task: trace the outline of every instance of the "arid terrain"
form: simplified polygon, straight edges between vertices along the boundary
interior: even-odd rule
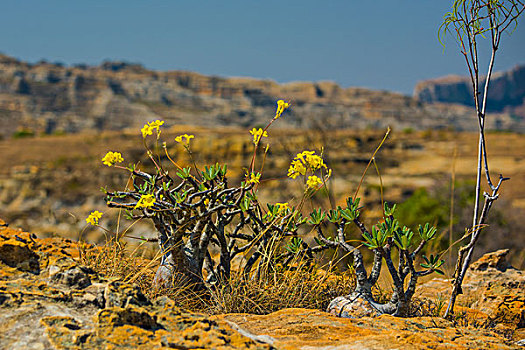
[[[117,280],[84,265],[79,257],[81,249],[77,243],[60,238],[39,238],[33,234],[10,228],[0,218],[0,320],[4,328],[0,336],[0,343],[4,348],[17,349],[208,349],[381,349],[389,348],[410,349],[520,349],[525,340],[524,292],[525,278],[524,272],[511,267],[506,260],[507,250],[486,255],[471,266],[455,316],[451,321],[440,318],[450,281],[440,278],[432,279],[418,288],[418,300],[422,308],[427,308],[427,315],[403,318],[387,315],[354,319],[336,317],[320,310],[301,308],[287,308],[265,315],[234,313],[210,315],[183,309],[167,296],[152,297],[136,285]]]

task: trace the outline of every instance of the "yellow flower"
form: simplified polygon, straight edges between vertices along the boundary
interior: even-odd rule
[[[247,183],[252,183],[256,184],[260,182],[261,173],[251,173],[249,179],[247,179]],[[245,175],[248,176],[248,174]]]
[[[164,123],[164,121],[156,120],[154,121],[149,123],[150,127],[155,128],[153,129],[157,129],[157,132],[160,132],[160,125],[161,127]]]
[[[186,146],[187,145],[189,145],[190,140],[195,137],[194,136],[194,135],[183,134],[176,137],[175,140],[176,142],[181,143]]]
[[[318,186],[318,185],[322,184],[322,180],[318,177],[314,175],[313,176],[309,176],[306,185],[307,183],[307,189],[313,188],[317,188]]]
[[[147,136],[152,134],[153,130],[148,124],[145,124],[141,130],[144,139]]]
[[[249,132],[254,136],[253,142],[256,146],[259,143],[261,138],[264,137],[268,137],[268,135],[267,131],[263,131],[262,127],[258,129],[254,128]]]
[[[102,216],[104,214],[98,211],[92,211],[89,216],[85,219],[87,223],[93,225],[93,226],[98,225],[99,221],[99,220]]]
[[[304,161],[306,157],[311,156],[315,154],[315,151],[304,151],[302,152],[297,154],[296,157],[298,159],[302,159]]]
[[[302,162],[298,159],[294,159],[291,163],[290,167],[289,167],[287,176],[293,179],[300,175],[305,175],[306,173],[306,168]]]
[[[210,201],[207,197],[206,200],[205,198],[203,202],[205,206],[209,206],[208,205]]]
[[[296,156],[292,161],[288,171],[288,176],[295,179],[299,175],[305,175],[307,170],[314,172],[321,168],[327,168],[323,160],[320,156],[316,155],[314,151],[304,151],[296,155]]]
[[[278,207],[277,214],[278,215],[289,209],[289,203],[278,203],[274,204]]]
[[[288,174],[287,176],[293,179],[300,175],[306,175],[306,171],[309,170],[313,173],[318,170],[322,168],[328,169],[326,165],[321,157],[315,154],[315,151],[304,151],[296,155],[296,156],[292,161],[288,170]]]
[[[290,104],[289,103],[284,101],[285,100],[278,100],[277,103],[277,107],[276,114],[274,118],[275,119],[276,119],[280,118],[281,114],[288,108],[289,108]]]
[[[160,126],[164,125],[164,121],[156,120],[155,121],[145,124],[141,130],[144,139],[145,138],[149,135],[152,135],[154,129],[157,133],[157,136],[160,136],[161,131],[160,130]]]
[[[307,156],[306,157],[306,162],[311,169],[314,170],[321,169],[319,168],[324,167],[326,170],[326,166],[323,160],[320,156],[316,155],[309,155]]]
[[[316,155],[314,151],[304,151],[296,156],[298,157],[296,158],[301,158],[309,168],[313,171],[320,169],[322,167],[327,168],[323,160],[320,156]]]
[[[155,199],[153,195],[151,194],[145,194],[147,195],[142,195],[141,197],[135,206],[134,209],[141,208],[146,208],[151,207],[154,205],[155,201]]]
[[[117,152],[113,152],[109,151],[102,159],[103,163],[104,164],[108,166],[113,166],[114,164],[123,162],[124,160],[122,157],[121,153]]]

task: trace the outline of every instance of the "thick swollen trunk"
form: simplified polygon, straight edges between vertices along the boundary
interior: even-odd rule
[[[398,308],[396,303],[390,302],[383,304],[377,302],[373,297],[371,289],[372,285],[366,281],[364,284],[357,282],[354,292],[346,296],[333,299],[328,307],[327,312],[340,317],[351,318],[357,318],[365,316],[371,316],[385,314],[395,314]]]
[[[352,294],[347,297],[352,300],[358,297],[365,299],[370,305],[374,309],[380,314],[394,314],[397,308],[395,303],[390,302],[383,304],[376,302],[373,297],[371,289],[372,285],[368,282],[363,285],[357,285],[355,290]]]
[[[157,270],[153,284],[155,288],[169,288],[179,284],[191,286],[197,290],[205,288],[202,272],[204,257],[200,260],[191,245],[190,241],[185,245],[181,235],[175,235],[176,230],[173,226],[168,224],[161,218],[154,218],[154,223],[159,235],[159,243],[161,255],[161,264]]]
[[[183,246],[167,246],[163,251],[160,265],[157,270],[154,281],[154,286],[157,288],[170,288],[180,284],[190,286],[197,290],[203,289],[205,287],[202,275],[202,264],[194,260],[190,248]]]

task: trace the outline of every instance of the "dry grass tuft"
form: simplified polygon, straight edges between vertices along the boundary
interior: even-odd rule
[[[263,273],[259,276],[253,275],[247,276],[239,272],[233,273],[228,283],[211,291],[211,302],[209,312],[215,314],[230,313],[268,314],[286,308],[305,308],[325,310],[332,299],[338,296],[351,293],[355,285],[355,276],[351,273],[336,274],[332,271],[319,268],[304,260],[299,260],[287,267]]]
[[[448,302],[448,298],[438,294],[437,298],[434,300],[427,298],[418,298],[416,297],[412,299],[411,304],[410,316],[413,317],[426,317],[424,316],[433,317],[442,317],[445,311]]]
[[[206,291],[198,291],[183,282],[183,278],[174,277],[173,287],[160,289],[151,288],[156,269],[159,263],[160,255],[150,259],[144,258],[144,250],[140,246],[128,251],[126,244],[110,239],[102,246],[80,244],[80,256],[81,262],[107,278],[115,278],[137,284],[148,297],[153,298],[164,295],[175,301],[181,308],[211,314],[234,313],[266,314],[286,308],[307,308],[325,310],[333,298],[351,293],[355,285],[355,275],[350,271],[340,274],[317,267],[310,262],[303,260],[295,261],[287,267],[261,272],[258,277],[254,272],[248,276],[238,271],[233,271],[229,281],[215,286]]]

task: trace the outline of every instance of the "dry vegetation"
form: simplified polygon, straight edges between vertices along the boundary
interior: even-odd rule
[[[237,270],[233,273],[227,285],[205,292],[197,292],[182,281],[174,281],[174,286],[170,288],[156,289],[151,288],[156,269],[160,257],[146,258],[148,249],[144,245],[131,247],[124,242],[116,240],[115,236],[107,235],[105,244],[97,246],[83,243],[79,245],[79,258],[82,263],[108,278],[120,279],[127,282],[136,283],[148,297],[153,298],[164,295],[175,301],[181,308],[211,315],[234,313],[242,313],[263,315],[287,308],[303,308],[316,309],[324,311],[333,298],[350,293],[355,285],[355,275],[351,269],[341,273],[330,265],[314,266],[303,261],[296,261],[286,268],[266,273],[258,277],[247,278]],[[453,320],[455,326],[491,329],[497,321],[482,317],[469,307],[482,296],[474,293],[458,302],[458,311]],[[437,294],[431,298],[427,296],[417,296],[411,302],[410,315],[414,317],[430,316],[435,317],[443,316],[447,300],[446,295]],[[378,302],[387,302],[392,294],[391,283],[384,280],[372,290],[375,298]],[[505,309],[499,317],[505,318]]]
[[[299,307],[325,310],[331,300],[338,296],[350,293],[355,283],[353,273],[349,270],[343,273],[334,273],[332,268],[327,265],[322,268],[301,260],[292,262],[290,266],[271,271],[266,271],[259,276],[247,276],[235,269],[226,285],[219,285],[207,291],[197,292],[189,285],[175,276],[172,288],[152,289],[155,270],[158,266],[159,256],[148,259],[144,257],[144,250],[142,246],[131,248],[109,235],[105,244],[101,246],[81,245],[80,258],[83,264],[110,278],[118,278],[128,282],[137,283],[148,296],[153,298],[160,295],[167,295],[183,308],[210,314],[237,313],[266,314],[290,307]],[[379,296],[383,291],[376,290]]]

